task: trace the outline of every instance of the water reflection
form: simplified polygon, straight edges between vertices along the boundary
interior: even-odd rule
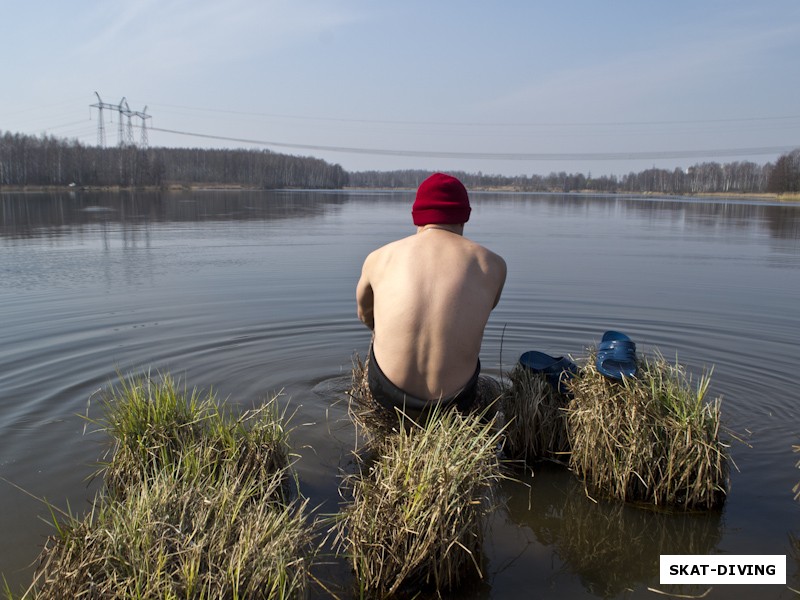
[[[209,191],[196,192],[124,192],[4,193],[0,195],[0,237],[22,238],[59,236],[64,229],[105,223],[138,224],[173,222],[272,220],[318,216],[339,208],[349,201],[375,205],[396,202],[408,203],[411,192],[390,192],[322,191]],[[474,193],[474,200],[515,201],[521,208],[533,204],[555,208],[563,215],[579,217],[598,210],[608,215],[635,216],[660,225],[666,222],[697,228],[756,229],[778,239],[800,239],[800,211],[796,205],[763,202],[749,203],[734,200],[674,199],[572,194],[496,194]]]
[[[535,477],[524,477],[518,482],[506,482],[503,489],[509,518],[518,526],[528,529],[540,544],[550,547],[569,571],[577,576],[586,590],[594,595],[609,598],[639,587],[657,585],[659,577],[659,557],[663,554],[682,554],[699,555],[713,553],[721,537],[722,521],[720,512],[699,513],[659,512],[617,502],[595,501],[587,497],[580,482],[563,467],[544,463],[535,467]]]
[[[68,231],[90,226],[117,224],[141,227],[150,223],[259,220],[264,221],[321,216],[343,204],[347,197],[341,194],[314,191],[285,193],[277,192],[219,191],[184,193],[136,192],[110,193],[97,192],[34,194],[13,193],[0,195],[2,210],[0,214],[0,237],[19,238],[35,238],[58,237]]]
[[[750,201],[729,198],[647,197],[589,194],[473,194],[474,198],[493,198],[512,199],[522,204],[537,204],[552,208],[562,215],[577,217],[587,216],[590,212],[600,210],[604,216],[637,217],[662,225],[666,223],[687,224],[707,228],[731,228],[764,227],[767,233],[776,237],[796,239],[800,238],[800,205],[796,203],[785,203],[762,200]]]

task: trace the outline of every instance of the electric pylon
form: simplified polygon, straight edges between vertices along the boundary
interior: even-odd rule
[[[147,119],[152,117],[146,113],[147,109],[147,106],[145,106],[142,112],[138,111],[132,113],[133,116],[139,117],[142,121],[140,134],[141,138],[140,145],[143,148],[147,148],[149,144],[147,125]]]
[[[97,92],[95,92],[99,102],[90,106],[93,107],[98,108],[98,123],[97,140],[98,146],[103,147],[105,146],[105,129],[103,113],[103,109],[109,106],[102,102],[101,98]]]
[[[134,145],[132,117],[137,117],[142,120],[141,131],[141,140],[140,145],[145,148],[149,145],[146,120],[152,117],[146,113],[147,105],[142,112],[131,110],[124,96],[117,105],[103,102],[99,94],[95,92],[98,102],[89,106],[98,109],[98,130],[97,137],[99,146],[104,147],[106,142],[105,127],[103,115],[103,109],[113,110],[118,112],[118,143],[121,148],[126,145]]]

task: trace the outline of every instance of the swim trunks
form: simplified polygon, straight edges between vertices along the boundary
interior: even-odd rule
[[[367,373],[369,390],[372,396],[377,403],[394,414],[396,409],[400,409],[407,416],[415,421],[426,420],[433,408],[437,407],[442,410],[454,407],[463,414],[485,408],[478,403],[479,395],[479,377],[481,365],[479,359],[474,373],[466,385],[457,392],[445,398],[435,401],[420,398],[406,392],[392,383],[379,367],[373,353],[372,347],[370,347],[367,364]]]

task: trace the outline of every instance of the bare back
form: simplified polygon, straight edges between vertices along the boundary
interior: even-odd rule
[[[432,400],[450,395],[463,387],[475,372],[484,330],[491,311],[497,303],[505,281],[506,267],[502,258],[483,247],[447,229],[432,227],[422,229],[416,234],[384,246],[367,256],[357,290],[360,317],[370,326],[374,317],[373,354],[381,369],[392,382],[410,394]]]

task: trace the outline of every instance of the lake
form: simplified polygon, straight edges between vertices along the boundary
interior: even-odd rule
[[[376,247],[414,232],[410,212],[414,192],[281,191],[253,192],[201,191],[169,194],[37,193],[0,195],[0,570],[14,590],[31,581],[32,565],[51,529],[44,500],[82,514],[99,486],[89,479],[108,441],[82,418],[99,415],[100,396],[121,374],[169,372],[192,387],[214,390],[219,398],[245,410],[280,392],[290,408],[301,490],[322,513],[336,511],[341,471],[351,468],[354,436],[343,399],[354,354],[366,355],[370,332],[356,319],[355,288],[363,258]],[[464,234],[504,256],[508,264],[508,284],[487,328],[480,358],[485,372],[500,378],[527,349],[582,358],[609,328],[629,334],[642,354],[659,353],[684,365],[695,377],[712,368],[710,398],[722,397],[723,424],[733,433],[730,496],[721,512],[692,514],[660,512],[586,498],[582,485],[567,470],[552,464],[534,465],[534,476],[520,472],[500,490],[506,505],[492,516],[486,544],[487,578],[468,598],[654,598],[660,554],[787,554],[787,585],[800,590],[800,507],[791,490],[800,478],[792,445],[800,442],[800,215],[800,205],[725,198],[706,199],[575,195],[472,193],[473,212]],[[795,598],[784,586],[716,586],[706,598]],[[342,564],[331,566],[331,576],[347,586],[348,569]]]

